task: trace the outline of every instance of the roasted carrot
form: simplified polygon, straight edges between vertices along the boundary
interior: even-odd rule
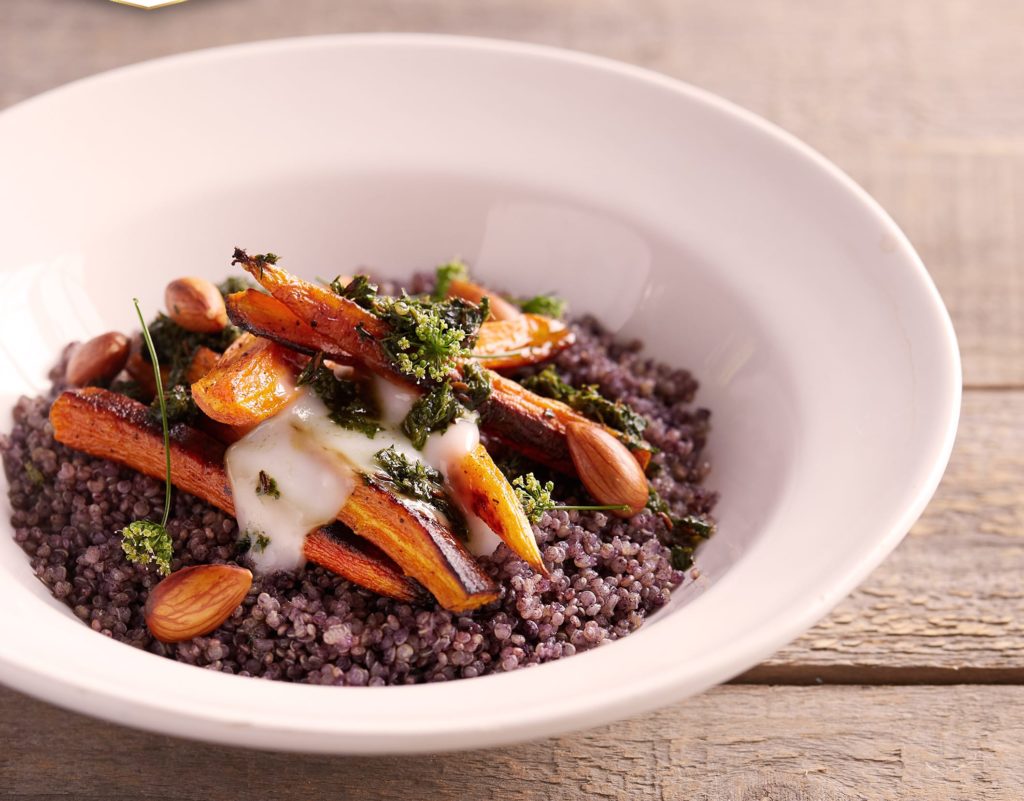
[[[54,402],[50,414],[55,438],[68,446],[102,458],[109,459],[156,478],[164,478],[165,462],[161,429],[145,406],[119,394],[95,388],[63,392]],[[341,537],[332,529],[316,529],[307,536],[304,548],[307,558],[372,591],[404,601],[415,601],[422,597],[422,588],[406,577],[390,559],[352,538]],[[224,444],[194,429],[180,423],[171,429],[172,484],[234,516],[234,507],[230,485],[224,466]]]
[[[448,478],[461,505],[485,522],[512,550],[540,574],[547,576],[548,572],[544,564],[531,526],[513,489],[493,460],[484,445],[480,444],[459,461],[450,472]]]
[[[397,372],[379,342],[388,335],[388,327],[383,321],[351,300],[340,296],[329,289],[300,279],[284,270],[271,261],[251,257],[240,249],[235,249],[234,262],[240,265],[274,297],[319,334],[335,344],[335,349],[354,358],[375,372],[392,376],[406,383],[412,383],[408,377]]]
[[[192,395],[200,409],[213,420],[231,426],[252,426],[280,411],[294,396],[298,366],[293,353],[270,340],[254,337],[236,351],[234,346],[222,356],[216,366],[192,385]]]
[[[196,349],[186,373],[186,381],[190,384],[197,382],[215,367],[221,355],[215,351],[205,346],[201,346]]]
[[[510,369],[539,363],[545,361],[574,343],[575,337],[571,329],[559,320],[534,314],[519,314],[516,318],[499,321],[488,321],[481,326],[473,355],[483,365],[492,370]]]
[[[361,307],[322,288],[292,276],[275,265],[267,265],[262,274],[268,289],[279,288],[273,298],[253,290],[228,296],[228,315],[236,325],[306,353],[322,350],[332,359],[341,360],[354,357],[371,370],[407,383],[409,379],[397,372],[373,338],[358,335],[355,329],[367,319],[374,321],[377,334],[384,334],[381,321]],[[491,371],[491,396],[480,409],[485,430],[508,446],[541,463],[570,474],[576,474],[565,438],[565,423],[587,421],[585,417],[562,402],[542,397]],[[632,453],[644,468],[651,457],[649,451],[637,448]],[[340,331],[339,337],[328,333],[328,326],[319,325],[314,329],[309,322],[328,318],[332,320],[331,331]],[[365,359],[346,350],[354,338],[363,353],[373,352]],[[324,294],[334,299],[327,310],[317,310],[316,303]],[[258,262],[247,256],[253,274],[259,280]],[[302,302],[291,300],[290,307],[282,298],[300,297]],[[352,313],[346,324],[342,315]]]

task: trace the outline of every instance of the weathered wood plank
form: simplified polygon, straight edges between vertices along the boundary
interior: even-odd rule
[[[810,13],[786,0],[763,0],[755,5],[682,0],[508,0],[483,4],[473,0],[354,0],[342,4],[316,0],[249,0],[244,4],[198,0],[150,13],[96,0],[6,0],[0,4],[0,107],[73,79],[111,67],[184,50],[270,37],[346,31],[409,30],[499,36],[581,49],[647,66],[716,91],[779,123],[828,155],[878,197],[920,249],[949,305],[960,337],[968,386],[1024,386],[1024,143],[1024,107],[1017,96],[1024,83],[1024,61],[1019,56],[1024,7],[1018,0],[988,0],[982,13],[974,0],[823,1]]]
[[[819,677],[832,681],[1024,681],[1024,516],[1024,391],[976,391],[966,393],[959,436],[948,471],[934,500],[905,542],[872,576],[827,619],[742,680],[809,681]]]
[[[1024,783],[1024,687],[927,687],[899,688],[726,686],[650,716],[570,736],[517,747],[442,756],[390,758],[353,758],[254,753],[139,733],[65,712],[6,690],[0,690],[0,783],[5,799],[27,801],[73,798],[77,801],[238,801],[242,799],[454,799],[500,801],[557,801],[568,797],[641,801],[751,801],[947,799],[1018,800]]]

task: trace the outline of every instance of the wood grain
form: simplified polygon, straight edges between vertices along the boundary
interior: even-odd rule
[[[740,681],[839,684],[813,687],[730,685],[646,718],[558,740],[485,753],[381,760],[261,755],[140,734],[68,713],[0,689],[0,797],[23,799],[178,799],[307,798],[666,799],[1020,799],[1024,685],[1024,375],[1024,69],[1021,47],[1024,6],[1019,0],[823,0],[810,6],[786,0],[557,0],[197,0],[151,13],[96,0],[1,0],[0,5],[0,107],[96,71],[184,50],[277,36],[354,31],[412,30],[495,36],[581,49],[649,67],[715,91],[769,118],[821,150],[873,193],[906,231],[928,265],[952,313],[962,348],[967,392],[960,435],[950,469],[934,502],[898,551],[829,618]],[[948,683],[999,682],[1001,686],[856,686],[865,682]]]
[[[832,681],[983,681],[1024,683],[1024,487],[1024,392],[1018,391],[968,393],[965,398],[957,443],[947,472],[932,503],[905,542],[835,612],[807,634],[740,680],[805,682],[821,679]]]
[[[798,801],[896,801],[900,799],[1016,801],[1024,784],[1024,687],[770,687],[726,686],[648,717],[529,745],[443,757],[355,758],[258,753],[170,739],[98,723],[0,689],[0,788],[8,788],[4,799],[24,801],[73,798],[77,801],[238,801],[242,799],[448,799],[500,801],[559,801],[568,798],[644,801]]]
[[[773,120],[823,152],[878,197],[920,250],[949,306],[960,338],[967,386],[1024,386],[1024,105],[1020,102],[1024,73],[1020,49],[1024,4],[1016,0],[986,0],[982,11],[976,0],[821,0],[810,10],[788,0],[706,2],[702,0],[409,0],[194,0],[149,13],[99,0],[4,0],[0,5],[0,107],[87,74],[170,53],[248,40],[317,33],[364,31],[425,31],[511,38],[580,49],[647,66],[717,92]]]

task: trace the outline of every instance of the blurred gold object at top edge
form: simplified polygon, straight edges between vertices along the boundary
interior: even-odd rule
[[[186,0],[111,0],[113,2],[124,5],[148,10],[152,10],[172,5],[180,4],[186,2]]]

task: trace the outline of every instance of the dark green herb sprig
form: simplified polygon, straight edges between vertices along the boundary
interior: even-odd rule
[[[549,511],[571,510],[590,511],[627,511],[631,508],[627,505],[569,505],[559,504],[552,499],[551,495],[555,488],[554,481],[549,481],[542,484],[532,472],[517,477],[512,482],[513,487],[526,516],[531,523],[538,523],[545,513]]]
[[[396,490],[409,497],[429,503],[445,515],[454,531],[465,532],[465,520],[445,489],[444,478],[441,473],[423,462],[411,460],[396,450],[393,445],[375,453],[375,460]]]
[[[204,346],[221,353],[240,336],[242,330],[230,325],[215,333],[200,333],[187,331],[161,312],[149,327],[150,337],[158,360],[168,367],[168,386],[172,387],[186,383],[186,375],[196,351],[199,347]],[[148,353],[150,362],[154,361],[152,351]]]
[[[530,313],[537,314],[557,319],[561,319],[564,315],[566,311],[567,305],[566,301],[552,294],[541,294],[528,299],[521,300],[519,303],[520,309],[525,313]]]
[[[381,340],[382,348],[400,372],[420,380],[444,381],[461,361],[469,357],[477,338],[480,326],[489,314],[489,300],[485,297],[479,305],[457,298],[438,302],[404,296],[377,303],[377,315],[389,324],[391,332]]]
[[[463,364],[461,380],[448,379],[432,388],[416,400],[402,423],[402,430],[418,450],[423,448],[430,433],[444,430],[452,423],[467,412],[475,411],[490,396],[491,390],[490,378],[485,370],[473,362]]]
[[[667,532],[662,539],[664,544],[670,548],[671,559],[674,569],[685,571],[692,566],[695,552],[700,543],[711,537],[715,530],[714,524],[697,516],[689,515],[680,518],[673,515],[668,505],[652,486],[649,491],[648,509],[663,519]]]
[[[603,424],[619,432],[621,441],[631,448],[650,447],[643,439],[643,433],[647,425],[647,420],[635,411],[627,404],[620,401],[613,402],[600,394],[596,385],[586,385],[577,389],[562,380],[553,366],[549,365],[538,373],[523,380],[522,385],[535,393],[561,401],[587,417]]]
[[[331,420],[340,426],[364,433],[368,437],[373,438],[382,428],[379,422],[379,410],[366,385],[358,381],[338,378],[331,369],[323,364],[323,353],[318,353],[308,363],[297,380],[297,386],[310,385],[328,408]]]
[[[170,388],[165,394],[165,411],[169,425],[191,422],[198,414],[198,407],[195,402],[190,387],[185,384],[178,384]],[[156,419],[161,419],[161,409],[158,398],[154,398],[150,405],[151,412]]]
[[[267,474],[265,470],[259,470],[256,491],[256,496],[265,496],[274,499],[280,499],[281,493],[277,483],[275,479]]]
[[[436,278],[434,291],[431,295],[432,300],[437,301],[442,301],[447,297],[451,284],[453,280],[466,280],[468,277],[468,266],[458,259],[436,267]]]
[[[132,299],[141,325],[142,335],[148,349],[153,367],[156,390],[161,416],[166,464],[165,489],[165,500],[162,521],[158,524],[151,521],[139,520],[133,521],[121,531],[122,549],[130,562],[142,565],[154,563],[161,575],[169,575],[173,549],[171,539],[166,527],[169,518],[172,492],[171,477],[171,460],[169,426],[159,361],[154,343],[140,308],[138,299]]]
[[[357,275],[345,285],[337,278],[329,284],[336,294],[352,300],[389,324],[390,333],[381,340],[381,346],[398,371],[418,380],[443,382],[454,370],[460,361],[468,357],[477,338],[480,326],[489,314],[489,301],[485,298],[479,305],[457,298],[435,301],[428,297],[412,297],[404,293],[396,298],[378,296],[376,288],[365,275]]]
[[[351,279],[347,284],[343,284],[338,276],[328,286],[338,295],[351,300],[366,309],[373,310],[377,299],[377,286],[369,282],[368,276],[360,274]]]
[[[417,399],[404,419],[401,426],[402,431],[410,440],[418,451],[423,448],[430,433],[446,429],[455,419],[462,415],[465,409],[456,396],[451,381],[446,381],[430,389]]]
[[[236,544],[237,551],[240,555],[251,551],[255,553],[262,553],[271,544],[271,538],[261,531],[256,531],[246,530],[239,538]]]

